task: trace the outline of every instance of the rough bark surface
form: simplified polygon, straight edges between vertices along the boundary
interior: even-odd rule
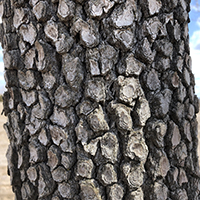
[[[4,51],[5,77],[7,90],[4,94],[4,113],[9,117],[5,127],[10,143],[7,154],[8,162],[8,170],[17,200],[59,200],[63,199],[86,200],[200,200],[200,179],[197,152],[197,127],[196,114],[198,110],[198,100],[194,92],[194,77],[191,71],[191,59],[189,55],[188,19],[189,5],[190,1],[185,0],[46,0],[0,0],[0,8],[2,19],[0,27],[0,38]]]

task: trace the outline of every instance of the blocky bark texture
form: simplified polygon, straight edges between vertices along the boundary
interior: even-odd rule
[[[4,52],[5,76],[7,90],[4,94],[4,112],[8,119],[5,127],[10,143],[7,154],[8,162],[8,171],[11,179],[11,183],[17,200],[63,200],[67,199],[80,200],[189,200],[200,200],[200,177],[197,153],[197,127],[196,114],[198,110],[198,99],[194,92],[194,77],[191,71],[191,61],[189,49],[188,24],[189,20],[188,13],[190,9],[189,0],[58,0],[0,0],[0,8],[2,19],[0,26],[0,39]]]

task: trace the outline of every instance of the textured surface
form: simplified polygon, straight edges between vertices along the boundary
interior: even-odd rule
[[[1,39],[4,50],[5,74],[6,86],[8,90],[4,95],[4,112],[8,117],[8,121],[5,126],[10,142],[7,154],[11,183],[17,199],[81,199],[85,200],[94,199],[102,200],[111,199],[138,199],[154,200],[199,199],[199,172],[197,154],[197,124],[195,115],[198,111],[198,100],[194,93],[194,78],[191,72],[191,60],[189,55],[188,24],[189,1],[179,0],[170,1],[164,0],[137,1],[131,0],[107,0],[101,1],[87,0],[48,0],[44,1],[34,0],[1,0],[3,22],[0,27],[2,34]]]

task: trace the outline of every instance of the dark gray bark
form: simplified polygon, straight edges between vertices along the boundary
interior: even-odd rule
[[[188,24],[189,0],[137,0],[42,0],[0,0],[0,8],[3,22],[0,27],[1,41],[4,51],[5,77],[7,90],[4,94],[4,112],[8,117],[8,122],[4,125],[10,141],[7,155],[9,172],[13,189],[18,200],[50,199],[115,200],[125,199],[130,200],[200,200],[199,188],[200,180],[197,152],[197,127],[196,114],[198,110],[198,99],[194,92],[194,77],[191,71],[191,61],[189,49]]]

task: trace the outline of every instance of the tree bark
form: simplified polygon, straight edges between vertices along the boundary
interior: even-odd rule
[[[8,162],[8,170],[15,195],[17,200],[50,200],[68,199],[97,200],[144,200],[200,200],[199,188],[200,180],[197,151],[198,138],[196,114],[199,110],[198,99],[194,91],[194,77],[191,70],[191,62],[189,47],[188,24],[189,20],[188,13],[190,9],[189,0],[137,0],[42,0],[0,0],[0,8],[2,19],[0,30],[2,34],[0,38],[4,51],[5,77],[7,90],[4,94],[4,112],[8,119],[5,127],[10,143],[7,154]]]

